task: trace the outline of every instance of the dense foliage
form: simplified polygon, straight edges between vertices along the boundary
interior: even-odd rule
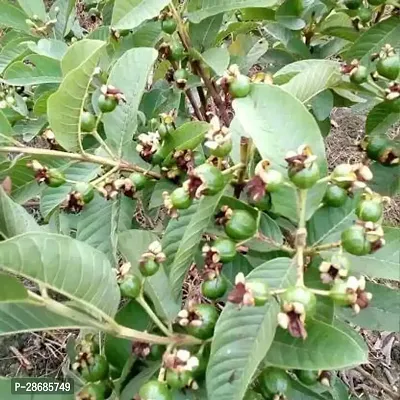
[[[168,1],[159,0],[55,0],[48,10],[42,0],[0,0],[0,266],[0,334],[5,335],[30,331],[81,328],[81,335],[68,346],[69,366],[65,373],[76,381],[76,399],[166,400],[171,399],[247,400],[268,399],[348,399],[347,389],[335,372],[368,362],[368,347],[352,326],[391,331],[399,329],[399,293],[371,278],[399,280],[400,230],[385,224],[384,207],[400,189],[400,144],[388,131],[400,118],[400,4],[393,0],[209,0]],[[324,139],[329,134],[331,109],[346,106],[366,115],[366,135],[357,142],[361,162],[327,167]],[[24,206],[38,201],[39,210],[33,218]],[[3,393],[9,393],[9,381],[1,380]],[[21,277],[36,284],[27,289]]]

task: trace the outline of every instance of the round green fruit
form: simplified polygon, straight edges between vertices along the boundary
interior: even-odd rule
[[[298,188],[303,189],[308,189],[312,187],[320,178],[320,174],[318,166],[315,162],[310,167],[302,169],[303,170],[297,171],[290,168],[288,174],[290,179]]]
[[[225,182],[224,177],[219,169],[212,165],[207,163],[195,168],[195,174],[200,177],[205,184],[206,188],[203,192],[204,195],[214,195],[220,192],[224,188]]]
[[[202,283],[201,288],[202,295],[212,300],[215,300],[221,297],[226,293],[228,286],[226,279],[222,276],[219,276],[211,280],[207,280]]]
[[[166,383],[160,382],[156,380],[151,380],[142,386],[139,391],[139,395],[141,400],[173,400],[172,394],[168,387]]]
[[[55,169],[50,169],[48,172],[48,177],[46,181],[46,183],[49,187],[53,187],[54,188],[62,186],[66,181],[66,179],[64,173]]]
[[[256,307],[257,306],[262,306],[268,301],[270,297],[270,293],[268,284],[266,282],[256,281],[251,281],[246,284],[250,289],[255,302]]]
[[[192,375],[190,371],[185,371],[179,372],[171,369],[167,369],[166,374],[166,381],[169,386],[174,389],[182,389],[187,386],[192,378]]]
[[[191,199],[189,194],[184,188],[180,187],[179,187],[172,192],[170,196],[172,203],[173,207],[176,209],[185,209],[189,208],[192,203],[192,199]]]
[[[280,189],[282,187],[284,180],[283,176],[279,171],[271,169],[266,172],[265,177],[266,183],[267,181],[266,188],[267,192],[273,193]]]
[[[161,360],[162,357],[165,351],[165,346],[164,346],[157,344],[152,344],[150,348],[150,353],[148,357],[148,359],[154,361]]]
[[[236,248],[236,243],[231,240],[227,238],[220,238],[222,239],[218,239],[213,243],[212,247],[216,249],[220,257],[220,261],[224,263],[226,263],[232,261],[235,257],[237,253]]]
[[[94,196],[94,190],[92,185],[88,183],[84,182],[78,182],[73,186],[73,191],[74,191],[80,194],[83,201],[86,204],[90,203],[93,200]]]
[[[361,200],[356,208],[356,214],[360,220],[366,221],[377,222],[380,220],[383,214],[383,206],[382,202],[376,199],[369,200]]]
[[[210,154],[215,156],[218,157],[222,158],[226,156],[231,152],[233,144],[231,140],[228,140],[221,144],[216,148],[214,149],[210,149]]]
[[[177,27],[177,25],[176,21],[172,18],[168,18],[164,20],[163,20],[161,24],[162,28],[163,31],[168,34],[173,34],[175,31]]]
[[[371,9],[367,7],[360,7],[358,11],[358,16],[361,22],[363,23],[367,23],[372,20],[373,13]]]
[[[343,188],[339,186],[332,184],[327,187],[327,188],[326,192],[324,196],[323,202],[327,205],[331,207],[340,207],[344,205],[348,197],[348,195],[347,191]]]
[[[262,198],[256,201],[251,201],[250,199],[250,203],[255,207],[262,211],[267,211],[271,209],[272,205],[272,200],[270,194],[266,192]]]
[[[388,147],[390,143],[388,138],[385,136],[377,135],[373,135],[375,136],[368,137],[367,140],[367,144],[366,151],[369,158],[373,160],[377,161],[382,152]]]
[[[178,42],[176,42],[171,45],[170,50],[169,59],[173,61],[182,61],[185,56],[185,50],[183,46]]]
[[[400,72],[400,61],[399,57],[396,53],[395,55],[384,58],[379,60],[376,65],[377,71],[380,75],[390,80],[396,80]]]
[[[360,84],[366,81],[368,76],[368,72],[366,67],[361,65],[360,64],[350,76],[350,79],[353,83]]]
[[[96,125],[96,117],[92,114],[89,112],[85,111],[81,113],[81,115],[80,126],[82,131],[85,132],[92,132],[94,129]]]
[[[148,277],[155,275],[158,271],[160,266],[155,260],[149,259],[145,261],[140,263],[139,266],[140,271],[143,276]]]
[[[138,191],[143,190],[147,185],[149,181],[149,180],[144,174],[136,172],[133,172],[129,177],[130,180],[134,186],[137,192]]]
[[[365,230],[363,226],[355,225],[342,232],[341,236],[342,246],[347,252],[354,255],[361,256],[371,253],[371,243],[366,239],[365,234]]]
[[[196,326],[189,324],[186,329],[189,334],[200,339],[205,340],[210,338],[213,336],[215,325],[218,319],[218,313],[214,306],[207,304],[197,304],[193,309],[196,313],[198,317],[202,322],[201,326]]]
[[[113,97],[106,96],[102,93],[99,97],[98,102],[98,106],[101,112],[106,113],[108,113],[114,111],[118,104],[118,100]]]
[[[295,286],[297,287],[292,287],[286,290],[281,296],[283,301],[289,303],[299,303],[303,304],[307,317],[311,317],[315,313],[316,309],[316,304],[317,302],[315,294],[311,292],[308,288],[303,287],[299,287]]]
[[[299,380],[301,382],[306,385],[313,385],[317,382],[319,374],[318,371],[312,370],[294,370],[295,374]]]
[[[257,223],[255,218],[248,212],[244,210],[233,210],[232,214],[230,218],[225,225],[225,232],[231,239],[239,241],[249,239],[255,235],[257,230]]]
[[[272,367],[268,367],[260,374],[259,379],[259,384],[260,388],[264,395],[272,397],[276,395],[281,395],[285,394],[288,390],[290,386],[290,378],[284,370],[278,368]]]
[[[235,78],[229,85],[229,91],[232,97],[235,98],[241,98],[246,97],[249,93],[251,89],[250,79],[248,76],[240,74],[240,75]]]
[[[120,289],[122,296],[130,298],[136,298],[140,295],[141,289],[141,280],[135,275],[127,275],[120,284]]]
[[[81,375],[84,380],[88,382],[95,382],[104,380],[108,378],[109,372],[109,366],[108,362],[104,356],[97,354],[94,358],[91,364],[88,364],[81,369]]]
[[[353,10],[357,9],[361,6],[362,2],[362,0],[345,0],[344,3],[347,8]]]

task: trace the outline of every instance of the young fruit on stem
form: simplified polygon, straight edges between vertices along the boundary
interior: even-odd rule
[[[50,187],[56,188],[61,186],[66,182],[66,178],[64,173],[55,169],[50,169],[47,173],[47,178],[44,182]]]
[[[118,104],[118,102],[116,98],[101,94],[98,99],[98,106],[101,112],[106,113],[108,113],[114,111]]]
[[[82,131],[85,132],[91,132],[95,129],[96,125],[96,118],[93,114],[89,113],[91,112],[83,111],[81,115],[80,122],[80,126]]]
[[[399,56],[394,49],[390,44],[386,44],[382,49],[379,55],[379,59],[376,65],[377,71],[380,75],[390,80],[396,80],[399,75],[400,71],[400,60]]]
[[[348,253],[359,256],[365,255],[370,253],[372,249],[371,246],[371,242],[367,239],[365,227],[361,225],[355,225],[342,232],[341,236],[342,246]]]
[[[228,286],[228,284],[226,280],[223,276],[219,275],[213,279],[207,280],[204,281],[201,286],[201,292],[203,296],[208,298],[212,300],[215,300],[222,297],[226,293]]]
[[[145,175],[140,173],[134,172],[129,177],[129,178],[133,185],[135,189],[135,191],[139,191],[144,189],[149,184],[149,180]]]
[[[222,125],[221,122],[217,116],[213,116],[210,122],[210,129],[206,135],[206,139],[205,146],[210,149],[211,155],[222,158],[226,156],[231,152],[232,148],[232,142],[231,135],[228,128]]]
[[[229,68],[224,74],[222,78],[218,81],[223,88],[229,87],[228,88],[230,95],[234,98],[241,98],[245,97],[250,93],[251,87],[251,81],[249,77],[240,73],[238,65],[234,64],[229,67]]]
[[[351,82],[358,84],[364,83],[367,80],[368,76],[368,71],[366,67],[361,65],[357,65],[350,73],[350,78]]]
[[[238,273],[235,278],[235,285],[233,289],[228,296],[228,301],[240,306],[262,306],[269,300],[270,296],[270,291],[267,283],[263,281],[258,280],[254,280],[246,281],[243,273]]]
[[[151,380],[142,386],[139,391],[139,395],[141,400],[173,400],[172,394],[168,387],[166,383],[155,380]]]
[[[298,188],[303,189],[308,189],[312,187],[319,180],[320,176],[318,165],[316,162],[317,157],[313,155],[311,150],[309,146],[303,145],[298,148],[297,152],[293,151],[288,152],[285,158],[288,164],[288,175],[290,179]]]
[[[128,275],[123,278],[123,280],[119,283],[122,296],[130,298],[136,298],[140,295],[141,291],[141,280],[135,275]]]
[[[231,240],[227,238],[222,238],[215,240],[212,245],[211,250],[212,250],[217,253],[219,257],[219,261],[223,262],[221,263],[226,263],[232,261],[235,257],[237,253],[236,248],[236,243]],[[203,251],[204,253],[204,249],[203,247]]]
[[[95,382],[104,380],[108,378],[109,372],[109,365],[105,357],[100,354],[95,355],[81,366],[78,370],[83,379],[89,382]]]
[[[183,89],[185,88],[187,81],[189,77],[189,74],[187,70],[183,68],[180,68],[174,72],[174,80],[176,83],[178,88]]]
[[[363,197],[358,204],[356,208],[356,214],[360,220],[365,221],[378,222],[382,218],[383,212],[383,201],[382,197],[378,194],[372,192],[371,190],[367,192],[363,193]]]
[[[339,207],[343,206],[348,198],[348,194],[347,191],[343,188],[339,186],[333,184],[329,184],[323,199],[324,204],[328,206],[336,208]]]
[[[161,22],[162,29],[165,33],[170,34],[170,35],[174,33],[177,27],[177,24],[174,18],[168,17]]]
[[[295,370],[294,372],[297,377],[299,381],[308,386],[314,385],[318,381],[319,373],[318,371],[312,370]]]
[[[165,261],[166,257],[162,251],[161,242],[155,241],[149,245],[147,252],[143,253],[139,261],[139,269],[143,276],[147,277],[152,276],[157,273],[159,269],[161,264]]]
[[[269,367],[263,370],[258,379],[259,386],[264,396],[266,396],[275,400],[281,400],[286,399],[285,395],[290,387],[290,378],[284,370],[277,368],[273,367]]]
[[[223,189],[225,185],[225,181],[224,177],[219,169],[214,166],[210,164],[205,163],[196,168],[189,173],[189,181],[184,182],[183,186],[185,190],[189,192],[191,198],[195,198],[199,199],[203,195],[214,195],[218,193]]]
[[[164,355],[163,359],[166,370],[166,381],[171,388],[178,389],[182,389],[190,385],[193,381],[193,376],[192,371],[196,369],[199,365],[199,361],[197,357],[191,355],[191,353],[187,350],[181,349]]]
[[[360,7],[358,12],[358,16],[360,20],[363,24],[365,24],[371,21],[373,14],[373,12],[370,8],[366,7]]]
[[[228,207],[223,207],[223,218],[222,216],[225,232],[228,237],[234,240],[240,241],[249,239],[255,235],[257,230],[257,222],[255,218],[248,212],[244,210],[233,210]]]

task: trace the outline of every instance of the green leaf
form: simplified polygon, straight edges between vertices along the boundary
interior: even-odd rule
[[[276,12],[276,21],[289,29],[294,30],[299,30],[305,28],[305,21],[300,18],[303,10],[303,2],[300,0],[285,0],[278,8]]]
[[[239,253],[238,252],[236,256],[232,261],[228,263],[224,263],[223,268],[223,275],[231,282],[232,286],[235,284],[235,278],[238,273],[241,272],[246,276],[253,270],[253,266],[245,256]]]
[[[34,17],[38,18],[41,22],[46,22],[46,11],[45,6],[42,0],[18,0],[18,2],[20,6],[30,18]]]
[[[306,322],[306,328],[308,335],[307,339],[293,338],[288,332],[278,328],[272,345],[265,359],[267,363],[280,368],[285,369],[326,370],[349,368],[364,363],[368,361],[368,349],[361,337],[345,324],[337,325],[333,325],[320,321],[311,320]]]
[[[350,16],[343,12],[336,12],[328,16],[321,24],[319,29],[323,34],[330,35],[347,40],[353,42],[359,37],[359,32],[355,28],[353,24]]]
[[[35,102],[34,106],[33,111],[36,116],[41,116],[47,114],[47,106],[49,97],[54,93],[55,93],[55,90],[49,90],[40,95]],[[46,117],[46,121],[47,123],[47,119]]]
[[[5,136],[8,137],[12,137],[14,133],[12,128],[7,118],[1,109],[0,110],[0,134],[4,136],[0,136],[0,143],[9,144],[9,141],[5,138],[3,137]]]
[[[390,127],[400,120],[400,113],[393,111],[391,106],[385,102],[381,102],[374,107],[368,114],[366,122],[366,134],[371,135],[379,135],[386,134]]]
[[[133,329],[144,331],[149,327],[150,320],[148,315],[140,305],[136,301],[132,300],[119,310],[115,317],[115,321],[121,325]],[[132,341],[127,339],[118,338],[107,334],[105,340],[104,350],[108,362],[121,371],[129,358],[132,354]]]
[[[67,51],[68,47],[66,43],[60,40],[52,39],[41,39],[37,43],[33,43],[29,45],[30,50],[40,55],[44,56],[58,60],[61,60]]]
[[[42,216],[46,219],[52,213],[54,209],[60,206],[66,199],[73,186],[72,183],[67,182],[58,188],[46,187],[45,188],[40,199],[40,209]],[[66,179],[78,182],[87,182],[96,177],[100,166],[89,163],[71,163],[62,166],[63,172],[65,173]]]
[[[241,400],[245,393],[260,363],[267,353],[273,339],[277,324],[277,315],[279,311],[279,305],[272,299],[261,307],[245,307],[239,308],[236,304],[228,303],[223,310],[216,325],[206,377],[209,400]],[[266,282],[274,289],[285,287],[295,282],[296,273],[294,265],[291,265],[291,260],[287,258],[277,258],[258,267],[249,274],[246,280],[261,280]]]
[[[252,7],[272,7],[278,3],[278,0],[191,0],[188,7],[188,16],[190,21],[197,23],[208,17],[224,12],[233,10],[241,8]]]
[[[344,55],[344,58],[350,61],[357,58],[364,66],[371,63],[370,58],[372,54],[380,51],[385,44],[390,44],[394,47],[398,47],[400,43],[400,18],[397,16],[392,16],[374,25],[362,34],[361,35],[348,50]]]
[[[180,304],[175,301],[169,288],[168,278],[162,266],[159,271],[153,276],[146,279],[145,288],[145,292],[152,301],[158,315],[167,320],[173,321],[180,309]],[[118,239],[118,248],[122,255],[132,266],[133,272],[140,274],[138,267],[140,258],[143,253],[147,251],[149,245],[154,241],[158,240],[157,236],[151,232],[138,230],[129,230],[119,234]]]
[[[0,306],[5,302],[22,301],[28,298],[28,293],[22,282],[15,277],[4,273],[0,273]]]
[[[327,172],[327,165],[323,140],[317,124],[312,116],[301,102],[279,87],[270,85],[253,85],[250,95],[245,98],[234,100],[233,105],[236,115],[244,129],[247,136],[252,137],[263,159],[267,159],[271,161],[273,167],[285,174],[287,173],[284,158],[289,150],[296,150],[300,145],[307,144],[312,148],[313,153],[317,156],[317,160],[322,176]],[[293,206],[294,202],[289,206],[288,202],[293,201],[295,194],[294,190],[287,187],[272,195],[274,206],[277,212],[292,219],[296,219]],[[307,220],[318,207],[323,197],[325,190],[325,184],[320,184],[308,191],[307,206]],[[289,113],[292,118],[286,118]]]
[[[358,273],[372,277],[377,277],[387,279],[400,280],[400,270],[399,266],[400,252],[400,228],[388,227],[384,227],[384,238],[386,242],[385,246],[376,252],[366,256],[358,257],[352,255],[346,254],[351,262],[351,270]]]
[[[332,93],[330,90],[325,90],[314,97],[311,101],[312,110],[314,115],[318,121],[322,121],[326,120],[330,116],[333,106],[334,101]],[[330,125],[330,119],[329,122]]]
[[[386,331],[400,331],[400,316],[398,312],[398,306],[400,303],[400,293],[398,290],[394,290],[387,286],[367,282],[366,291],[372,293],[373,297],[368,307],[364,309],[358,314],[354,314],[354,312],[351,308],[337,307],[336,310],[336,314],[352,324],[371,330]]]
[[[24,61],[18,61],[10,65],[5,72],[4,79],[9,85],[19,86],[17,85],[34,85],[46,83],[57,83],[62,81],[62,75],[59,61],[57,60],[40,55],[30,55],[25,58]]]
[[[140,25],[141,23],[158,15],[161,10],[168,5],[169,1],[167,0],[115,0],[112,18],[112,26],[116,29],[133,29]]]
[[[45,330],[64,329],[80,329],[84,328],[84,323],[78,323],[75,321],[66,317],[48,311],[44,306],[17,302],[18,303],[0,303],[0,336],[14,334],[20,332],[28,332]]]
[[[108,81],[109,84],[123,91],[126,98],[126,103],[122,103],[111,113],[104,115],[103,121],[107,137],[116,147],[121,155],[122,148],[130,142],[136,130],[137,124],[137,113],[142,96],[146,87],[148,76],[157,57],[157,51],[149,48],[136,48],[126,52],[115,64],[111,71]]]
[[[27,41],[29,40],[24,37],[20,38],[17,38],[6,44],[2,49],[0,55],[0,73],[3,73],[6,69],[12,62],[17,61],[21,59],[30,52],[28,48],[29,44],[34,42]]]
[[[226,38],[231,35],[235,37],[240,34],[245,34],[250,32],[256,29],[258,26],[257,22],[247,21],[249,22],[233,22],[226,26],[225,29],[221,30],[218,34],[214,40],[215,43],[218,44],[224,40]]]
[[[156,373],[159,370],[160,366],[159,362],[152,363],[148,363],[149,365],[128,382],[120,395],[120,400],[131,400],[139,392],[140,388],[152,378]]]
[[[394,167],[390,167],[384,166],[377,162],[372,164],[370,168],[374,176],[373,180],[369,183],[369,187],[373,190],[383,195],[389,196],[393,196],[400,193],[400,166]]]
[[[56,17],[57,21],[54,30],[57,39],[63,39],[69,32],[69,23],[72,12],[73,14],[75,4],[75,0],[56,0],[52,5],[50,14],[52,18]],[[59,12],[55,13],[55,10],[56,6]]]
[[[293,399],[300,400],[327,400],[327,398],[326,397],[319,394],[312,390],[313,389],[312,385],[311,387],[307,387],[303,385],[299,382],[294,380],[295,379],[291,379],[288,392],[286,394],[288,397]]]
[[[8,1],[5,2],[1,1],[0,4],[0,27],[6,27],[29,33],[30,33],[30,27],[26,23],[26,19],[29,17],[22,10],[18,8],[13,5]]]
[[[327,60],[313,60],[312,64],[294,77],[287,83],[281,87],[300,100],[301,102],[306,103],[312,99],[312,98],[325,90],[333,87],[340,83],[342,80],[338,63]]]
[[[223,193],[222,191],[214,196],[206,196],[199,200],[198,206],[192,205],[189,209],[189,214],[194,207],[196,210],[186,227],[178,248],[169,269],[169,279],[174,297],[177,299],[181,296],[183,282],[201,240],[203,234],[213,217],[216,208]],[[164,240],[164,247],[167,248],[166,244],[172,239],[167,237],[168,229],[167,227]],[[166,250],[166,254],[170,252]],[[172,233],[175,237],[175,232]]]
[[[170,180],[166,179],[162,179],[158,181],[157,182],[152,192],[151,198],[149,206],[149,209],[151,209],[162,206],[164,203],[163,197],[162,196],[163,192],[167,191],[167,192],[171,193],[172,191],[178,187],[178,186],[171,182]]]
[[[117,236],[119,232],[130,229],[132,220],[136,207],[136,201],[123,196],[114,201],[108,201],[98,195],[94,200],[85,207],[80,216],[77,228],[76,238],[81,241],[86,243],[106,254],[112,264],[117,264]]]
[[[213,46],[213,44],[217,43],[216,38],[222,24],[223,15],[222,13],[210,17],[205,19],[198,24],[190,23],[189,26],[189,34],[192,40],[192,45],[200,51],[203,51]]]
[[[0,185],[0,235],[5,238],[9,238],[28,232],[40,231],[41,227],[37,223],[33,217],[21,206],[10,199]]]
[[[16,273],[37,283],[41,283],[50,289],[54,290],[87,307],[94,309],[99,309],[113,317],[117,309],[120,297],[118,285],[110,264],[105,255],[86,244],[65,236],[38,232],[34,232],[17,236],[0,243],[0,267],[8,272]]]
[[[221,75],[225,72],[229,65],[230,57],[229,53],[227,49],[222,47],[217,48],[211,48],[207,50],[201,54],[202,61],[212,68],[217,75]]]
[[[75,53],[75,48],[83,49],[87,50],[84,61],[74,69],[69,71],[63,80],[58,91],[49,97],[48,102],[48,119],[57,141],[61,146],[70,151],[76,151],[79,149],[80,133],[80,120],[86,95],[90,85],[93,71],[99,61],[101,51],[106,43],[99,41],[90,41],[90,49],[86,48],[89,46],[82,47],[89,41],[83,40],[71,46],[64,57],[67,57],[70,51]]]

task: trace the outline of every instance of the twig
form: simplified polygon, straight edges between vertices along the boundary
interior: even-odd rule
[[[118,167],[118,169],[124,171],[139,172],[149,176],[155,179],[161,179],[161,175],[157,173],[149,171],[134,164],[132,164],[123,160],[111,160],[111,159],[93,155],[86,153],[85,154],[71,153],[60,151],[46,149],[27,147],[20,148],[18,147],[5,146],[0,148],[0,153],[18,153],[38,155],[46,155],[59,158],[64,158],[81,161],[95,163],[95,164],[106,165],[113,167]]]
[[[399,394],[392,391],[389,387],[378,380],[369,373],[366,371],[361,367],[357,367],[354,369],[358,372],[373,383],[378,387],[383,390],[391,397],[396,400],[400,399],[399,398]]]
[[[23,356],[19,350],[13,346],[9,346],[10,351],[18,358],[18,360],[23,367],[28,370],[32,369],[33,368],[31,363],[27,358]]]
[[[187,89],[185,92],[186,95],[191,104],[193,109],[196,116],[200,121],[204,121],[205,119],[202,114],[194,97],[193,94],[190,89]]]
[[[296,246],[297,272],[297,279],[296,286],[304,286],[304,251],[306,244],[307,233],[306,226],[306,208],[307,194],[307,190],[303,190],[299,189],[298,192],[298,213],[299,221],[298,228],[296,234],[296,238],[295,242]]]
[[[239,163],[223,171],[222,172],[223,175],[227,175],[241,169],[245,168],[245,165],[243,163]]]
[[[173,335],[162,322],[153,311],[149,305],[147,303],[143,297],[144,296],[139,296],[136,300],[138,304],[140,304],[142,307],[157,326],[166,336],[171,336]]]
[[[251,144],[252,140],[246,137],[241,137],[240,142],[240,161],[243,165],[248,166]],[[235,198],[240,198],[241,193],[245,185],[246,171],[245,167],[239,171],[238,176],[238,180],[235,186],[234,193]]]
[[[117,158],[113,152],[106,143],[101,137],[98,133],[97,131],[93,131],[92,134],[93,137],[97,140],[101,147],[103,147],[103,148],[112,159],[116,159]]]
[[[318,253],[322,251],[323,251],[340,247],[341,245],[341,241],[337,241],[339,242],[334,242],[321,245],[309,248],[306,248],[304,252],[305,255],[310,255]]]
[[[197,86],[197,90],[201,104],[201,111],[204,116],[205,120],[208,121],[207,110],[207,100],[204,92],[203,87],[199,86],[198,88]]]
[[[384,4],[380,6],[375,18],[374,21],[375,24],[379,22],[383,15],[384,15],[385,9],[386,4]]]

